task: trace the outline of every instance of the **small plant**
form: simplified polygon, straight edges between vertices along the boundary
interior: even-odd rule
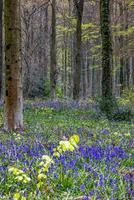
[[[106,115],[108,119],[112,119],[113,118],[113,114],[118,110],[118,106],[115,98],[111,96],[109,97],[103,97],[99,99],[100,110]]]

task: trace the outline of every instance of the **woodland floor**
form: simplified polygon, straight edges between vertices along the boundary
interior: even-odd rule
[[[67,200],[82,196],[86,199],[133,200],[134,192],[134,173],[133,156],[134,152],[133,148],[134,130],[134,118],[129,121],[109,121],[99,110],[98,106],[85,103],[77,103],[73,102],[69,103],[56,101],[52,102],[46,102],[26,103],[24,106],[24,118],[25,130],[18,133],[4,133],[1,127],[0,142],[0,199],[16,199],[25,199],[40,199],[38,200],[48,199]],[[66,152],[55,160],[54,166],[52,166],[47,175],[47,179],[43,190],[35,187],[37,186],[36,175],[39,162],[43,154],[47,154],[51,156],[53,152],[53,148],[57,146],[64,137],[68,138],[74,134],[76,134],[80,136],[79,148],[72,152]],[[28,184],[17,183],[15,179],[8,171],[9,166],[16,166],[20,169],[23,169],[26,174],[30,176],[32,181]],[[3,124],[2,109],[1,107],[1,125]],[[20,198],[19,194],[24,197],[25,198]]]

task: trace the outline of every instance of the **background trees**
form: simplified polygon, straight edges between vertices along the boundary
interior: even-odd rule
[[[24,95],[26,97],[55,97],[55,92],[57,97],[72,98],[77,99],[81,98],[111,95],[119,96],[123,93],[124,89],[129,89],[133,87],[134,83],[134,47],[133,43],[134,27],[134,23],[133,4],[131,0],[127,1],[112,1],[109,10],[100,10],[103,1],[80,1],[71,0],[65,1],[54,0],[51,2],[48,0],[43,1],[31,0],[32,1],[23,0],[21,3],[22,46],[23,87]],[[107,2],[107,9],[110,1],[104,1],[105,3]],[[105,56],[110,57],[105,60]],[[106,29],[104,29],[103,22],[105,25]],[[101,54],[101,49],[103,50],[103,54]],[[111,16],[111,20],[109,20],[109,16]],[[102,25],[100,30],[100,24]],[[103,61],[101,66],[101,60]]]
[[[24,96],[29,97],[49,96],[52,92],[52,83],[53,83],[57,96],[68,98],[78,97],[78,92],[80,98],[100,96],[107,86],[107,91],[116,96],[120,96],[125,88],[132,88],[134,81],[132,74],[134,74],[134,52],[134,48],[132,40],[134,32],[133,29],[134,24],[133,23],[134,16],[133,11],[133,5],[131,0],[126,1],[111,1],[109,13],[111,16],[111,37],[113,49],[113,65],[107,77],[111,76],[112,90],[110,82],[102,84],[103,76],[101,64],[101,50],[102,46],[101,42],[100,21],[100,1],[74,1],[73,0],[65,1],[56,1],[56,2],[51,8],[49,0],[41,1],[32,0],[28,2],[25,0],[22,3],[22,25],[23,29],[22,33],[23,57],[24,79]],[[81,48],[81,54],[80,56],[76,56],[80,51],[76,51]],[[77,30],[80,30],[81,26],[81,32],[78,37]],[[54,67],[51,66],[56,66],[56,69],[51,72]],[[81,47],[77,47],[77,41]],[[81,8],[78,6],[81,2]],[[80,8],[80,12],[77,11]],[[104,71],[108,70],[108,67]]]

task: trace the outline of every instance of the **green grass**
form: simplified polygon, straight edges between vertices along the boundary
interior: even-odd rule
[[[32,144],[35,140],[45,146],[58,145],[59,141],[62,140],[63,136],[69,137],[74,134],[78,134],[80,137],[80,145],[89,146],[96,145],[96,141],[100,141],[102,148],[108,146],[106,145],[112,144],[115,146],[119,146],[129,155],[133,154],[134,152],[131,145],[127,145],[130,143],[133,136],[134,124],[132,118],[131,122],[123,121],[110,121],[105,118],[102,114],[93,110],[75,109],[70,109],[66,108],[58,110],[42,107],[39,108],[32,106],[24,110],[24,129],[23,140],[27,143]],[[81,196],[88,193],[88,190],[95,188],[94,183],[94,178],[92,174],[88,174],[81,166],[80,163],[84,161],[85,158],[81,158],[80,162],[78,165],[80,167],[79,172],[81,177],[74,181],[71,176],[72,171],[68,177],[64,177],[64,181],[62,183],[62,189],[57,189],[57,185],[59,180],[55,180],[53,174],[51,178],[52,183],[51,187],[53,187],[55,193],[56,199],[50,195],[52,200],[58,200],[60,196],[60,200],[66,200],[65,196],[68,195],[68,200],[75,196]],[[115,196],[120,200],[126,200],[125,193],[125,185],[122,181],[121,175],[122,171],[128,168],[133,168],[133,159],[129,157],[124,159],[119,159],[119,171],[121,171],[118,175],[110,174],[113,179],[118,178],[121,184],[119,190]],[[3,132],[1,128],[0,141],[4,144],[6,144],[7,140],[16,140],[16,135],[12,133]],[[99,161],[101,162],[96,161],[92,164],[95,170],[103,174],[105,173],[105,165],[104,160]],[[87,189],[84,193],[79,190],[81,184],[86,184],[88,175],[91,175],[92,179],[91,183],[87,184]],[[104,200],[109,198],[110,194],[110,187],[108,182],[106,188],[106,192],[102,195],[104,196]],[[1,108],[0,113],[0,123],[2,128],[3,120],[3,111]],[[108,130],[110,134],[104,134],[100,133],[104,130]],[[16,184],[10,180],[5,187],[9,188],[9,183]],[[17,161],[16,165],[24,167],[23,165]],[[72,187],[72,190],[67,191],[69,187]],[[45,198],[40,195],[40,200]],[[2,189],[7,192],[8,192],[8,189]],[[123,192],[121,197],[120,194],[121,190]],[[34,168],[38,167],[35,163]],[[60,170],[58,169],[57,173],[60,173]],[[95,196],[91,199],[96,199]],[[95,180],[98,181],[99,179]],[[27,199],[32,200],[34,199]]]

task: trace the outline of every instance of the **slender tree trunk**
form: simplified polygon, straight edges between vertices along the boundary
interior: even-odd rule
[[[92,87],[91,89],[92,95],[93,98],[95,95],[95,71],[94,67],[95,63],[95,59],[93,57],[92,62],[92,85],[91,83]]]
[[[73,56],[72,49],[73,51],[72,46],[72,42],[73,36],[72,38],[73,34],[72,33],[68,33],[68,68],[69,66],[68,75],[68,97],[71,98],[72,96],[72,90],[73,80],[72,73],[73,75],[72,70],[72,58]],[[72,15],[72,0],[68,0],[68,14],[70,18]],[[69,23],[69,27],[71,30],[71,23]]]
[[[3,65],[3,47],[2,49],[3,43],[3,31],[2,33],[3,28],[2,17],[3,19],[2,15],[3,17],[3,0],[0,0],[0,99],[2,95],[2,79]]]
[[[110,0],[100,0],[100,16],[101,28],[102,46],[102,96],[104,97],[108,97],[112,96],[112,42],[110,26]]]
[[[67,97],[67,35],[68,34],[64,33],[64,97]]]
[[[62,96],[64,97],[65,96],[64,89],[64,59],[65,61],[64,55],[65,57],[64,52],[64,46],[62,43],[62,56],[61,60],[62,58],[62,63],[61,76],[61,82],[62,82],[61,86]]]
[[[125,64],[124,63],[124,37],[122,35],[119,37],[120,51],[120,95],[122,95],[123,91],[125,88],[125,83],[124,68]],[[123,28],[124,23],[123,25],[124,18],[123,15],[124,14],[122,2],[120,2],[119,7],[121,18],[121,31],[125,30]]]
[[[132,57],[132,84],[134,88],[134,57]]]
[[[52,25],[51,29],[52,27],[51,40],[50,56],[51,61],[50,59],[50,86],[51,94],[51,98],[54,99],[56,94],[56,88],[57,76],[56,61],[56,0],[52,0],[52,23],[51,27]]]
[[[44,10],[45,14],[45,19],[43,20],[45,20],[44,35],[44,43],[45,41],[44,52],[43,60],[44,66],[43,64],[44,68],[43,72],[44,70],[44,76],[45,86],[44,91],[45,89],[45,93],[46,95],[47,88],[48,74],[48,41],[49,37],[48,26],[48,19],[49,21],[48,16],[48,7]]]
[[[20,10],[20,0],[5,0],[4,3],[4,15],[5,35],[5,125],[5,129],[10,131],[19,129],[23,128],[23,109],[22,88],[22,76],[21,55],[21,31]]]
[[[74,0],[74,5],[76,9],[76,16],[77,20],[76,31],[76,51],[74,71],[73,84],[73,97],[75,100],[79,100],[80,96],[80,89],[81,73],[81,54],[82,38],[82,18],[83,14],[84,0],[77,1],[79,0]]]
[[[82,67],[81,71],[82,83],[82,94],[83,98],[86,98],[87,92],[87,68],[86,70],[87,64],[86,51],[83,46],[82,55]]]
[[[125,80],[126,84],[125,84],[127,89],[129,89],[129,85],[130,79],[129,81],[130,77],[130,64],[129,60],[130,62],[128,48],[125,48],[125,58],[126,56],[125,61],[125,72],[126,70],[125,76]],[[129,25],[128,19],[129,15],[128,17],[129,13],[128,6],[126,3],[124,13],[125,14],[124,19],[125,17],[124,21],[124,25],[125,27],[124,28],[127,33]],[[126,36],[125,39],[125,47],[127,47],[128,46],[129,36]]]

